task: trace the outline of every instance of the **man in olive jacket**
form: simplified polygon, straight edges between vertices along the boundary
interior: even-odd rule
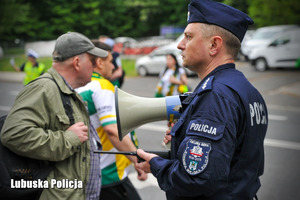
[[[2,130],[1,142],[12,151],[20,155],[39,160],[51,161],[55,162],[54,168],[49,174],[47,178],[49,184],[49,188],[43,190],[40,199],[90,199],[88,184],[91,176],[101,176],[100,165],[96,170],[91,168],[91,161],[94,156],[91,152],[93,142],[89,119],[85,104],[82,101],[80,95],[75,92],[74,89],[85,85],[90,82],[96,57],[105,57],[109,54],[102,49],[96,48],[88,38],[81,34],[74,32],[69,32],[59,37],[56,42],[53,54],[53,66],[41,77],[50,77],[48,78],[41,78],[27,85],[18,95],[13,106],[8,115]],[[70,99],[73,110],[73,115],[75,119],[75,123],[71,126],[62,103],[59,88],[64,93],[70,96]],[[51,185],[55,182],[82,182],[82,188],[75,189],[67,185]],[[55,82],[49,79],[54,79]]]

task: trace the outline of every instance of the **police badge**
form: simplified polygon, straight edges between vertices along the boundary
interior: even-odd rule
[[[209,159],[209,153],[211,149],[211,143],[201,142],[193,139],[189,139],[186,145],[186,148],[183,154],[182,161],[183,161],[183,165],[186,171],[191,175],[196,175],[202,172],[207,166]]]

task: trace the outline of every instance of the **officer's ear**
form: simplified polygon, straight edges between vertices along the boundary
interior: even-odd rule
[[[210,43],[210,47],[209,54],[212,56],[214,56],[218,54],[218,51],[219,53],[221,49],[223,44],[223,39],[219,36],[213,36],[212,38],[211,36]]]

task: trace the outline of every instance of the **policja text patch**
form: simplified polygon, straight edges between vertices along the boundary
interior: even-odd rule
[[[192,120],[189,124],[186,135],[192,135],[199,136],[211,139],[216,141],[217,140],[221,139],[223,137],[223,133],[225,128],[225,125],[221,123],[206,119],[199,119],[195,120]]]
[[[188,174],[192,175],[196,175],[204,171],[209,161],[209,153],[211,149],[211,144],[206,142],[201,142],[190,138],[186,144],[186,148],[183,154],[182,161],[183,161],[183,165]]]

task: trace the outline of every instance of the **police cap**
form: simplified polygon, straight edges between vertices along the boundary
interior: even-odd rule
[[[188,16],[187,23],[199,22],[200,23],[213,24],[221,27],[231,32],[242,42],[245,34],[248,28],[248,25],[252,25],[254,23],[252,19],[247,15],[241,11],[234,8],[230,6],[217,2],[209,0],[191,0],[188,6]]]

